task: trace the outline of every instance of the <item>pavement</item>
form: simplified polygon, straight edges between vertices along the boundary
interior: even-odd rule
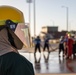
[[[24,48],[21,50],[19,50],[19,53],[29,60],[33,65],[35,73],[35,75],[76,75],[76,58],[74,59],[67,59],[66,61],[65,57],[63,58],[61,53],[61,57],[58,56],[58,49],[55,49],[57,46],[52,47],[56,50],[51,51],[53,50],[51,49],[50,48],[51,53],[50,51],[50,55],[47,51],[43,52],[43,48],[41,54],[37,51],[36,55],[34,55],[34,47],[30,48]]]

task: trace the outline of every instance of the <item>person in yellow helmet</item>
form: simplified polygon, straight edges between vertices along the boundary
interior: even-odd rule
[[[34,71],[32,63],[27,60],[26,58],[19,54],[17,49],[21,49],[23,44],[20,39],[15,33],[16,27],[17,27],[17,23],[15,23],[11,20],[6,20],[5,25],[1,25],[0,28],[0,75],[34,75]],[[16,42],[15,41],[15,40],[19,42],[18,43]]]

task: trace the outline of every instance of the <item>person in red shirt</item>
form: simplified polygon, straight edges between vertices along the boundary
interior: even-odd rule
[[[67,48],[68,46],[67,55],[67,59],[70,58],[71,58],[73,50],[73,41],[74,43],[72,36],[70,35],[68,39]]]

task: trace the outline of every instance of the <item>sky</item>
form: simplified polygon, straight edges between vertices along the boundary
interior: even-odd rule
[[[68,7],[68,28],[69,32],[71,30],[76,30],[76,20],[75,22],[76,18],[76,0],[35,0],[35,11],[36,9],[35,15],[36,21],[35,19],[36,25],[35,24],[36,28],[36,35],[39,35],[40,31],[41,33],[41,28],[44,26],[58,26],[58,31],[66,30],[67,28],[67,20],[66,22],[67,18],[67,11],[66,7]],[[15,7],[22,11],[24,15],[25,23],[28,23],[29,22],[29,3],[28,5],[27,0],[0,0],[0,6],[3,5],[7,5]],[[33,4],[34,6],[33,0],[32,0],[32,4],[31,2],[30,7],[31,5],[30,10],[30,22],[31,20],[30,25],[30,32],[33,37],[34,34],[34,11],[33,13],[34,9],[32,8],[34,8]],[[63,6],[65,7],[62,7]]]

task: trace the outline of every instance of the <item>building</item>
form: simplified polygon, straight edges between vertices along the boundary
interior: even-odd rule
[[[44,38],[46,36],[50,38],[52,42],[59,42],[59,38],[60,40],[61,36],[65,36],[65,35],[67,31],[63,31],[59,32],[58,30],[58,26],[45,26],[47,27],[42,27],[41,33],[40,34],[41,38]]]
[[[58,26],[45,26],[47,27],[42,27],[42,30],[40,31],[47,33],[53,32],[57,32],[58,30]]]

